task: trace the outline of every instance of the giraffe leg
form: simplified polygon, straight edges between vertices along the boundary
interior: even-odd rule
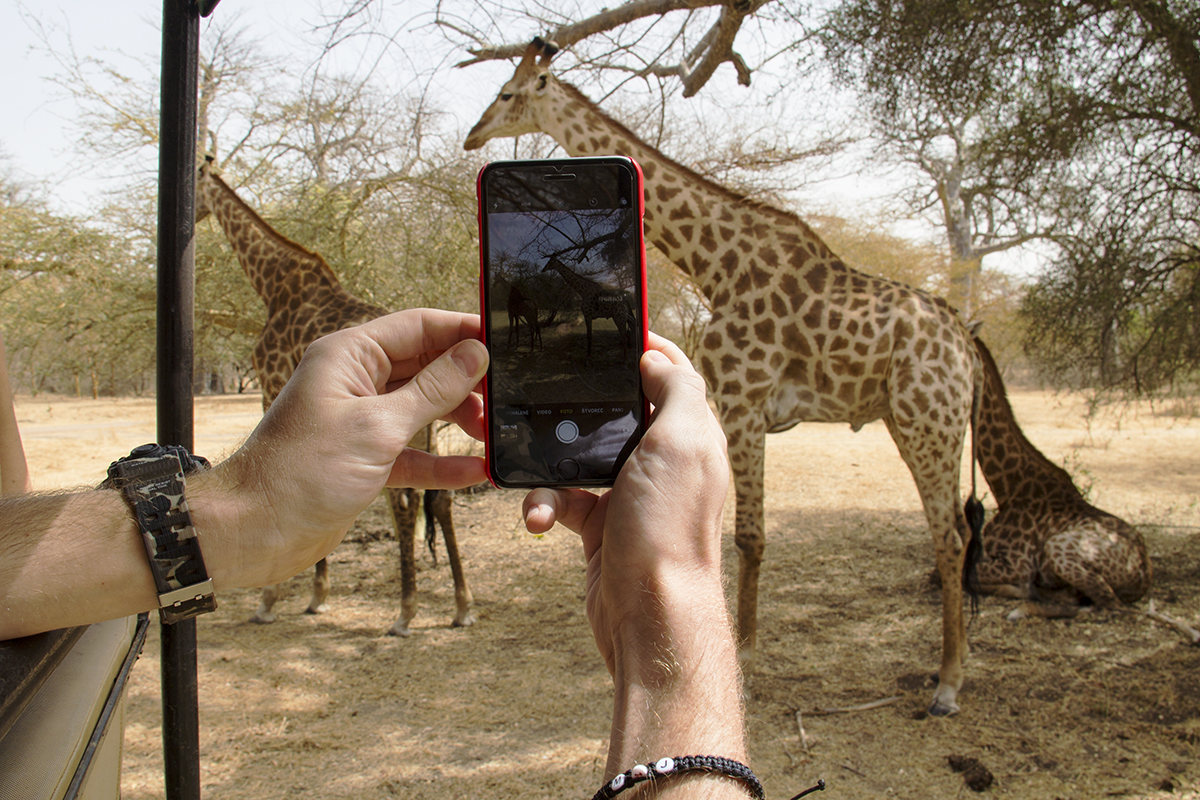
[[[885,422],[916,483],[933,539],[938,572],[941,580],[943,649],[937,687],[928,710],[931,716],[946,716],[959,711],[956,699],[964,680],[963,664],[967,654],[962,578],[967,543],[971,534],[959,503],[959,476],[962,442],[961,436],[954,445],[941,444],[951,452],[939,453],[935,444],[913,433],[923,428],[922,423],[900,422],[895,416],[885,417]]]
[[[306,612],[310,614],[321,614],[328,610],[327,600],[330,589],[330,581],[328,575],[328,567],[327,560],[323,558],[315,565],[313,585],[313,594]]]
[[[763,492],[765,433],[761,426],[748,426],[738,429],[727,423],[728,452],[734,479],[736,498],[735,527],[735,543],[739,552],[738,602],[737,613],[739,644],[739,659],[746,674],[752,670],[757,650],[757,625],[758,583],[765,545],[763,506]]]
[[[416,614],[416,565],[414,540],[416,529],[418,493],[415,489],[389,489],[387,492],[396,528],[400,554],[401,588],[401,615],[388,631],[389,635],[408,637],[411,633],[409,624]]]
[[[456,534],[452,517],[452,508],[453,492],[444,490],[433,493],[426,493],[426,501],[433,506],[432,512],[442,531],[455,588],[456,614],[452,622],[453,627],[468,627],[477,620],[472,612],[473,597],[466,580],[458,548]]]
[[[1119,607],[1121,603],[1096,556],[1103,551],[1103,542],[1097,537],[1090,537],[1073,530],[1049,538],[1043,548],[1047,569],[1054,581],[1071,587],[1085,595],[1099,608]]]
[[[967,540],[970,535],[964,520],[958,525],[953,515],[950,520],[940,520],[940,530],[945,532],[949,521],[949,533],[934,534],[938,568],[942,581],[943,617],[943,654],[938,676],[938,685],[928,710],[931,716],[946,716],[959,711],[956,699],[965,678],[963,666],[968,652],[963,605],[962,575]],[[933,515],[926,511],[931,521],[931,530],[938,531]]]
[[[276,615],[271,611],[274,605],[282,595],[282,584],[264,587],[261,595],[259,607],[252,616],[249,621],[256,624],[268,624],[273,623],[276,619]]]

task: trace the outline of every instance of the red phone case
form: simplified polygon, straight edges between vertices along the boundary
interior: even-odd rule
[[[636,174],[637,220],[639,271],[639,287],[641,330],[641,352],[648,350],[648,306],[646,276],[646,252],[644,226],[645,200],[644,187],[644,175],[640,166],[633,158],[627,157]],[[487,346],[487,315],[486,292],[484,268],[486,255],[484,230],[486,213],[483,207],[483,178],[490,164],[485,164],[477,176],[477,223],[479,230],[480,264],[479,277],[479,292],[481,341]],[[493,443],[491,439],[491,408],[489,390],[491,368],[489,364],[489,371],[482,383],[482,395],[485,418],[484,430],[485,460],[489,481],[498,488],[508,488],[498,481],[493,468]],[[650,405],[643,392],[643,403],[642,418],[643,432],[649,421]]]

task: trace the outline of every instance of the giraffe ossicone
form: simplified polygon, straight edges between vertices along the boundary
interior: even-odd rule
[[[388,310],[361,300],[348,292],[322,257],[276,232],[213,171],[210,158],[200,167],[196,183],[196,222],[212,214],[224,232],[253,287],[267,307],[268,318],[253,348],[252,363],[262,388],[264,409],[268,408],[292,374],[309,344],[324,335],[387,314]],[[421,495],[416,489],[386,489],[400,547],[402,594],[400,616],[387,632],[406,637],[416,613],[416,560],[414,540]],[[426,540],[432,549],[437,525],[441,528],[454,581],[456,605],[455,627],[473,624],[472,599],[460,558],[451,513],[452,491],[426,491],[424,497]],[[312,598],[307,609],[310,614],[324,612],[330,587],[327,561],[322,559],[316,564]],[[251,621],[268,624],[276,619],[273,608],[280,596],[279,586],[264,587],[261,602]],[[409,446],[436,454],[438,445],[432,426],[427,426]]]
[[[844,422],[856,430],[868,422],[883,419],[916,482],[934,542],[942,585],[943,646],[939,682],[929,709],[934,716],[955,712],[967,653],[963,605],[965,568],[978,548],[978,536],[972,536],[961,504],[960,477],[964,440],[982,384],[979,357],[971,337],[952,307],[928,293],[848,268],[797,215],[744,197],[674,162],[607,115],[577,89],[557,79],[548,69],[554,52],[537,39],[526,50],[513,75],[470,132],[463,146],[470,151],[495,138],[542,132],[552,137],[572,156],[624,154],[640,162],[645,178],[647,236],[707,297],[712,313],[701,340],[698,363],[718,406],[727,438],[736,491],[735,540],[740,554],[737,617],[743,663],[750,668],[756,651],[758,581],[764,549],[763,482],[765,433],[787,429],[801,421]]]

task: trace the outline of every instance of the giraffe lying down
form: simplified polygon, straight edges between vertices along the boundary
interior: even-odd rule
[[[999,512],[982,529],[984,555],[977,568],[983,591],[998,596],[1033,601],[1009,615],[1011,620],[1030,615],[1050,617],[1074,616],[1085,604],[1108,609],[1139,600],[1151,584],[1151,567],[1141,534],[1124,520],[1092,506],[1082,496],[1065,470],[1054,464],[1032,445],[1018,426],[993,357],[980,339],[975,338],[984,369],[985,390],[982,395],[977,433],[979,465],[996,498]]]

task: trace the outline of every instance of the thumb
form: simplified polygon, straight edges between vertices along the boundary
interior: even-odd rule
[[[401,409],[405,419],[411,424],[414,432],[437,419],[448,416],[464,402],[482,379],[488,364],[488,354],[484,345],[476,340],[467,339],[456,344],[421,370],[408,382],[388,395],[389,401]]]
[[[644,393],[656,409],[669,404],[679,403],[692,412],[698,412],[701,405],[707,411],[706,387],[703,379],[694,369],[683,353],[676,348],[666,348],[662,350],[647,350],[643,355],[640,366]]]

